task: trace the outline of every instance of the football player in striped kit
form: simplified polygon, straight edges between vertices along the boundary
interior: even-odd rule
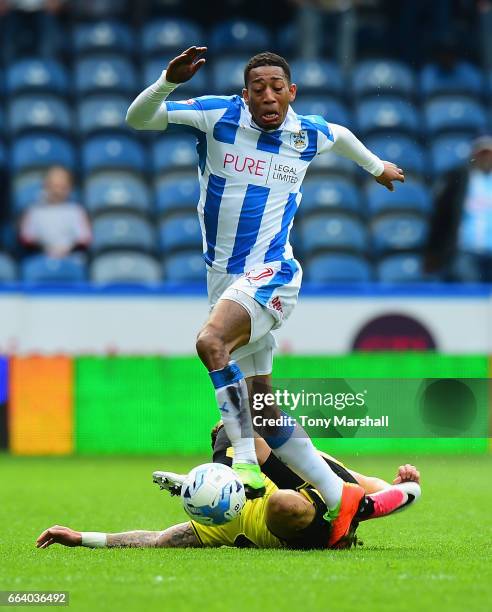
[[[390,162],[384,162],[368,150],[347,128],[327,122],[322,116],[299,116],[292,108],[296,93],[289,66],[283,57],[268,52],[255,55],[245,67],[243,96],[206,96],[179,102],[165,101],[171,92],[194,75],[204,64],[206,47],[191,47],[172,60],[159,79],[134,100],[127,113],[127,123],[133,128],[147,130],[166,130],[170,125],[192,133],[197,137],[199,194],[198,212],[203,238],[203,256],[206,263],[210,316],[198,335],[196,346],[199,357],[207,368],[215,391],[222,420],[234,450],[234,468],[242,480],[249,498],[261,496],[265,490],[255,452],[254,436],[248,395],[271,389],[272,360],[275,341],[271,332],[282,325],[295,307],[302,278],[301,266],[294,257],[289,237],[295,214],[301,202],[301,187],[307,168],[316,155],[331,151],[355,161],[385,187],[393,191],[393,181],[404,181],[403,171]],[[267,428],[260,432],[278,458],[305,480],[311,482],[322,495],[328,509],[325,518],[331,525],[331,545],[345,536],[364,494],[358,485],[347,486],[319,456],[299,424]],[[265,406],[262,414],[275,420],[282,415],[276,406]]]

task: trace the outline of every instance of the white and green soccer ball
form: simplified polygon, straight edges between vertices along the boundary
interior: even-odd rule
[[[234,471],[228,466],[217,463],[207,463],[196,467],[190,471],[182,485],[181,496],[184,509],[190,518],[198,523],[210,526],[224,524],[236,518],[240,513],[246,502],[244,486]]]

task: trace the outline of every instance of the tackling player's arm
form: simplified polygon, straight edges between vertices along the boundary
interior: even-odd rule
[[[190,522],[171,526],[163,531],[141,531],[141,530],[110,534],[95,532],[79,532],[63,526],[56,525],[42,532],[36,542],[36,548],[46,548],[54,544],[59,544],[69,547],[76,547],[83,546],[93,548],[109,547],[146,548],[172,548],[201,547],[202,545],[195,533]]]
[[[138,95],[129,108],[126,117],[127,124],[135,129],[142,130],[165,130],[168,125],[168,117],[166,105],[163,103],[169,95],[178,85],[191,79],[198,70],[205,64],[206,60],[200,57],[208,48],[192,46],[171,61],[158,80]]]

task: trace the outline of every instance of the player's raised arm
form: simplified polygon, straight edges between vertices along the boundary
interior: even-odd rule
[[[200,56],[207,51],[207,47],[193,47],[189,48],[171,61],[166,69],[162,73],[158,80],[138,95],[129,108],[126,117],[126,122],[135,129],[144,130],[166,130],[168,123],[168,118],[166,106],[163,102],[178,85],[191,79],[198,70],[205,64],[206,60]]]
[[[394,191],[393,181],[404,182],[404,175],[403,170],[399,168],[393,163],[381,160],[366,147],[351,131],[344,127],[336,124],[329,124],[334,138],[334,142],[330,150],[338,154],[348,158],[355,162],[374,176],[376,181],[384,186],[391,191]]]

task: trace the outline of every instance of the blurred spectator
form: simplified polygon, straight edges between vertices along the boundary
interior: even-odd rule
[[[21,242],[28,251],[41,251],[52,257],[61,258],[73,252],[87,249],[91,239],[91,229],[86,213],[82,206],[71,201],[70,198],[73,186],[71,174],[63,167],[56,166],[49,169],[45,179],[43,196],[40,202],[30,207],[25,214],[21,222],[20,231]]]
[[[492,136],[482,136],[473,142],[471,163],[453,170],[443,177],[436,187],[435,211],[430,230],[427,263],[428,270],[432,272],[436,270],[443,272],[445,277],[452,281],[473,282],[492,282]]]
[[[53,56],[61,50],[63,45],[59,21],[66,4],[66,0],[0,0],[0,27],[4,60],[7,63],[11,62],[14,58],[27,55],[40,55],[44,57]]]

